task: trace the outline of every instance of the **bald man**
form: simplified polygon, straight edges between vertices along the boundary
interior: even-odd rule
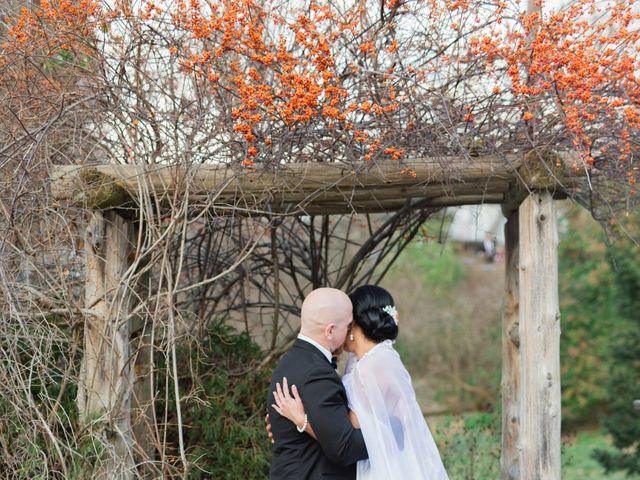
[[[352,305],[347,295],[340,290],[329,288],[320,288],[311,292],[304,300],[301,311],[301,331],[293,346],[279,361],[273,374],[267,402],[274,442],[270,476],[270,480],[356,480],[356,462],[368,457],[361,430],[354,428],[349,420],[346,392],[332,362],[333,354],[341,349],[352,321]],[[277,382],[281,382],[285,376],[289,385],[296,385],[317,440],[302,430],[304,425],[297,426],[277,413],[271,406],[275,403],[273,394]]]

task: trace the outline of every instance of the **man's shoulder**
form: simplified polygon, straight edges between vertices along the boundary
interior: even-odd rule
[[[316,352],[298,344],[294,344],[280,359],[276,365],[274,373],[279,373],[288,374],[295,372],[305,377],[328,376],[332,376],[335,372],[332,366],[320,352]]]

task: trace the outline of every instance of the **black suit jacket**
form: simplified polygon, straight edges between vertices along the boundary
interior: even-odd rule
[[[279,361],[273,374],[267,402],[274,441],[270,480],[356,480],[356,461],[367,458],[367,453],[361,430],[353,428],[349,420],[346,392],[340,378],[322,352],[308,342],[298,339],[291,348]],[[289,385],[296,385],[305,407],[305,411],[317,437],[317,441],[306,433],[299,433],[292,422],[278,414],[271,406],[274,402],[273,392],[277,381],[282,384],[283,377],[287,377]]]

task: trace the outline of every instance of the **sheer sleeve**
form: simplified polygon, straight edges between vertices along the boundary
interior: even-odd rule
[[[417,402],[410,378],[391,342],[387,341],[377,346],[365,355],[344,378],[350,403],[358,417],[369,455],[369,460],[358,462],[358,480],[374,479],[379,480],[405,478],[431,480],[444,480],[448,478],[436,446]]]

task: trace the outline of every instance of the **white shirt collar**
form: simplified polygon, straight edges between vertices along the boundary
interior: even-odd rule
[[[323,346],[314,340],[302,334],[298,334],[298,339],[305,341],[309,343],[314,346],[322,352],[329,362],[331,362],[332,358],[332,353]]]

